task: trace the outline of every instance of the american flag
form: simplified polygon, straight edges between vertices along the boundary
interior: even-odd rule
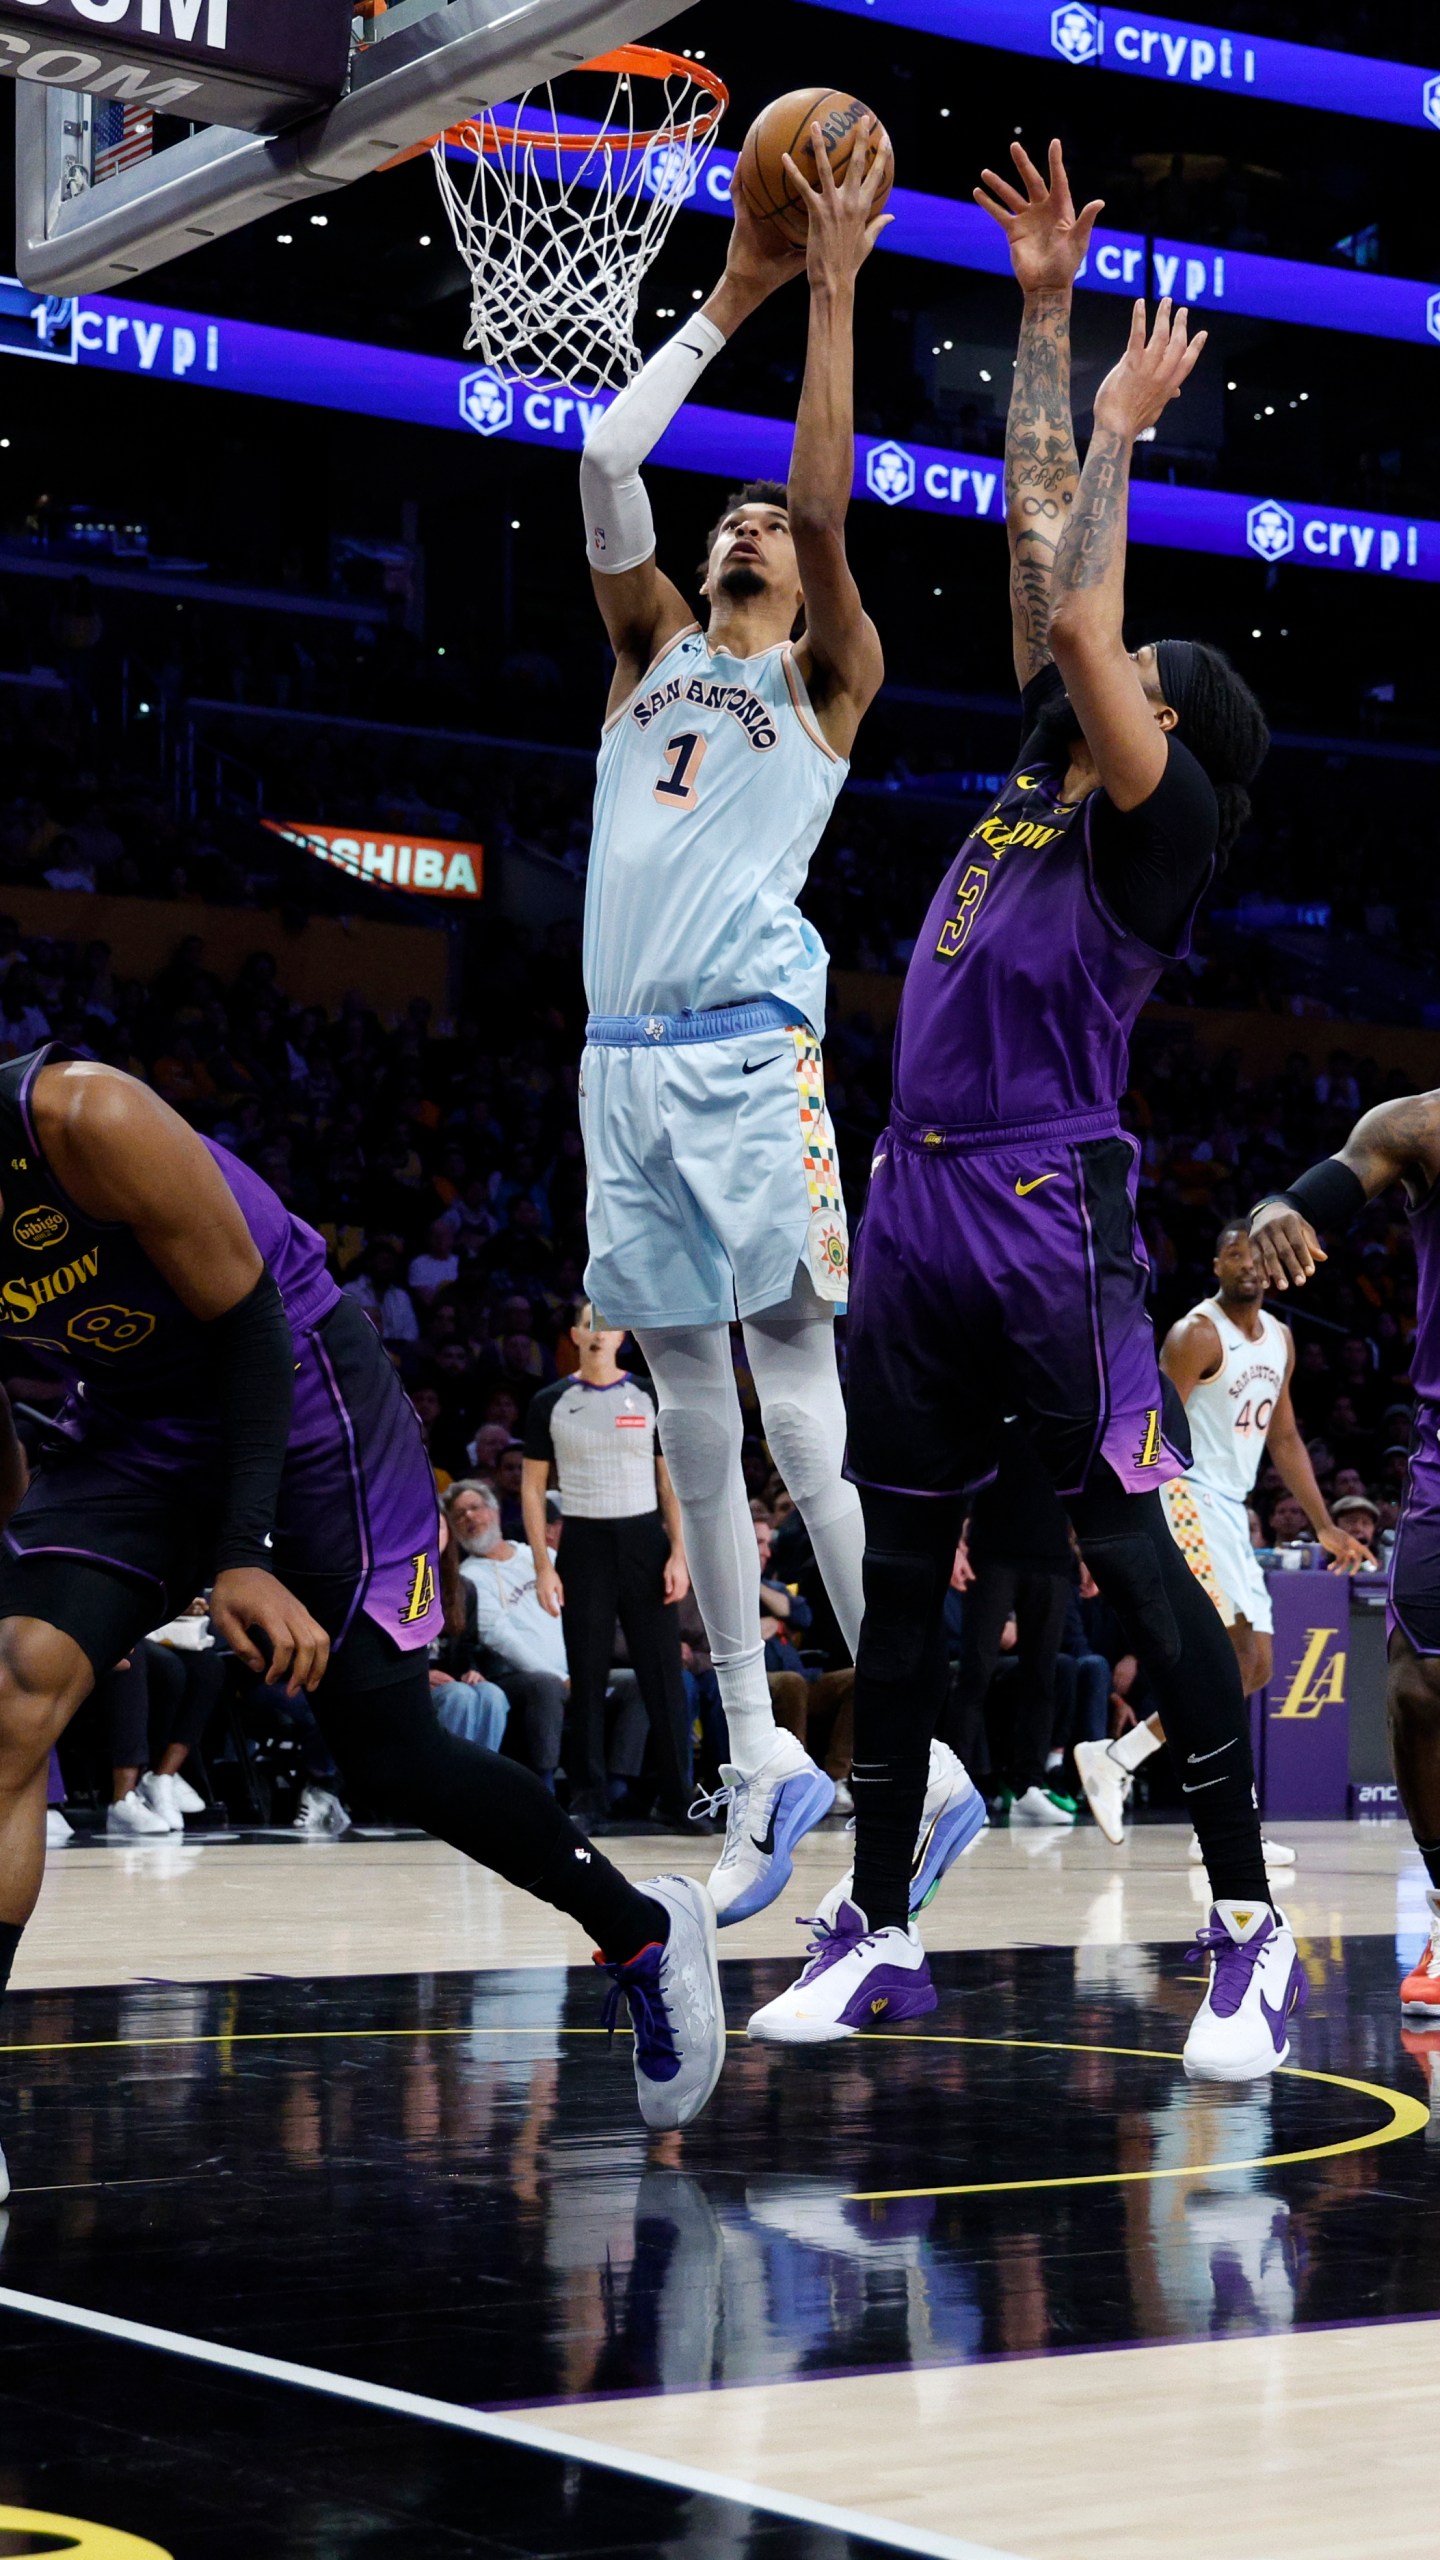
[[[154,145],[154,111],[132,104],[96,100],[93,111],[94,183],[99,185],[151,156]]]

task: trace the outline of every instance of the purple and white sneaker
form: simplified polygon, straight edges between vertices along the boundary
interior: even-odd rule
[[[923,1945],[913,1924],[906,1930],[891,1925],[872,1932],[862,1911],[850,1900],[841,1898],[832,1914],[799,1923],[816,1931],[807,1949],[810,1960],[794,1985],[751,2016],[747,2033],[756,2040],[790,2043],[811,2043],[840,2040],[871,2026],[889,2025],[931,2013],[938,2004]]]
[[[1188,1959],[1210,1956],[1210,1971],[1205,1993],[1183,2049],[1186,2076],[1214,2080],[1253,2080],[1267,2075],[1286,2061],[1290,2051],[1288,2025],[1291,2014],[1304,2006],[1308,1985],[1288,1922],[1267,1904],[1218,1900]]]

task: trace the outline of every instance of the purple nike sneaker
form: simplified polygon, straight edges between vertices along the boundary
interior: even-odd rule
[[[1265,1902],[1217,1901],[1189,1954],[1192,1961],[1209,1954],[1210,1971],[1205,1993],[1184,2045],[1183,2061],[1187,2076],[1215,2080],[1250,2080],[1265,2076],[1285,2062],[1290,2051],[1288,2025],[1291,2014],[1304,2006],[1308,1986],[1289,1924]]]
[[[891,2024],[929,2014],[938,2004],[923,1945],[915,1927],[871,1930],[863,1912],[849,1899],[836,1896],[833,1910],[801,1924],[816,1930],[807,1950],[810,1960],[794,1985],[750,2017],[748,2032],[753,2039],[791,2044],[841,2040],[869,2027]]]

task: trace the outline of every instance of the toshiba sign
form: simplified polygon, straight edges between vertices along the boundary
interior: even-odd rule
[[[0,75],[98,95],[197,121],[256,131],[272,131],[340,97],[348,69],[353,0],[0,0]]]
[[[352,877],[379,887],[394,887],[425,895],[467,900],[479,898],[483,888],[483,848],[477,843],[443,839],[410,838],[317,824],[288,823],[269,819],[262,822],[270,832]]]

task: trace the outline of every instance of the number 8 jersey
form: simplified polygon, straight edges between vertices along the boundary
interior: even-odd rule
[[[584,978],[591,1012],[607,1016],[694,1012],[774,995],[822,1034],[828,953],[796,905],[814,851],[849,768],[824,740],[788,641],[746,660],[711,649],[693,625],[670,643],[605,729],[599,759],[584,927]]]
[[[1264,1457],[1266,1434],[1286,1378],[1290,1347],[1290,1333],[1271,1313],[1260,1310],[1260,1333],[1252,1340],[1222,1312],[1218,1299],[1205,1299],[1193,1312],[1210,1318],[1222,1345],[1221,1367],[1191,1390],[1186,1407],[1194,1458],[1192,1482],[1242,1502],[1250,1495]]]

